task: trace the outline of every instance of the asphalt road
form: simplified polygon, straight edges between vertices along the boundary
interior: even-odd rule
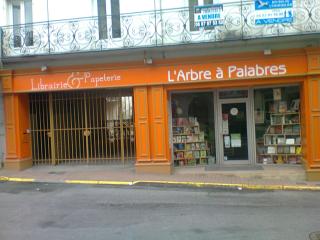
[[[74,239],[78,240],[87,239],[91,240],[120,239],[151,239],[204,239],[261,240],[308,239],[309,232],[320,231],[320,192],[294,192],[272,191],[264,192],[232,190],[198,190],[178,188],[158,188],[146,187],[122,188],[99,186],[56,184],[22,183],[1,182],[0,187],[0,240],[65,240]]]

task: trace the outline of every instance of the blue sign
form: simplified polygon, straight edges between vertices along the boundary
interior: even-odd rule
[[[262,10],[271,9],[288,8],[292,8],[293,6],[292,0],[255,0],[255,10]]]
[[[291,23],[293,22],[293,1],[291,0],[255,0],[255,24],[257,25],[270,24]]]

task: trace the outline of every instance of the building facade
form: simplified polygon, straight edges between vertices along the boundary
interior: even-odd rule
[[[1,78],[3,93],[5,128],[5,153],[4,166],[11,169],[20,169],[43,164],[83,164],[134,163],[137,172],[171,173],[175,168],[190,166],[204,166],[208,169],[220,166],[240,166],[274,165],[282,167],[290,164],[305,168],[308,180],[320,180],[320,42],[319,1],[287,0],[220,2],[189,0],[172,1],[162,0],[141,0],[137,1],[123,0],[42,1],[36,0],[7,1],[1,0],[0,4],[1,14]]]

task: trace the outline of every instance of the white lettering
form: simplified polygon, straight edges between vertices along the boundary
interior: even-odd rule
[[[231,78],[233,73],[236,71],[237,67],[235,66],[229,66],[228,69],[228,74],[229,78]]]
[[[85,84],[91,83],[94,84],[95,87],[99,87],[100,83],[116,81],[120,81],[121,80],[121,76],[116,74],[110,75],[105,74],[96,76],[92,77],[92,73],[88,72],[81,73],[79,72],[72,72],[67,78],[65,81],[56,82],[52,82],[46,83],[42,78],[36,79],[32,78],[30,79],[31,85],[31,89],[32,91],[47,90],[70,89],[76,89],[81,88],[84,83],[85,86],[82,87],[89,87]]]
[[[273,65],[261,66],[258,64],[254,65],[256,66],[251,66],[245,65],[241,67],[240,67],[233,65],[228,67],[228,74],[229,78],[237,78],[252,77],[273,76],[282,75],[287,73],[286,65]]]
[[[183,82],[192,81],[206,80],[210,80],[212,79],[211,72],[210,70],[200,70],[198,71],[191,69],[189,71],[185,71],[181,69],[177,70],[168,70],[167,74],[168,78],[168,82],[178,82],[185,81]]]

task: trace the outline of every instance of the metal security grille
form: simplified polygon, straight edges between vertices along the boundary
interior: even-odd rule
[[[62,92],[54,93],[38,93],[30,95],[30,111],[33,161],[34,165],[47,164],[69,164],[125,163],[129,162],[135,158],[135,139],[133,117],[133,99],[130,91],[116,91],[97,90],[93,91]]]

